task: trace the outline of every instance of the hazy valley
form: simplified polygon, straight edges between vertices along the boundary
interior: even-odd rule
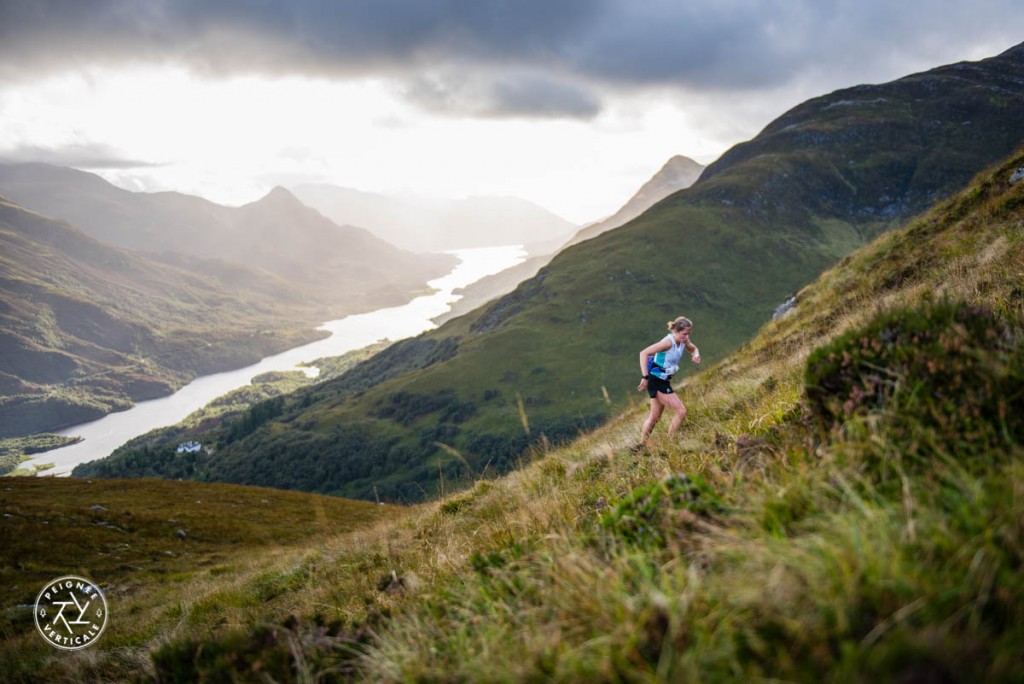
[[[296,197],[340,225],[359,226],[371,231],[379,237],[402,248],[422,252],[442,251],[461,248],[523,244],[531,254],[540,255],[556,251],[578,231],[577,226],[534,204],[514,197],[472,197],[460,200],[446,200],[397,195],[385,195],[326,185],[302,185],[291,188]]]

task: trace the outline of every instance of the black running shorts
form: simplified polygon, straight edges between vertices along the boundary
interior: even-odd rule
[[[651,374],[648,378],[647,391],[650,398],[655,398],[657,393],[674,394],[670,381],[659,378]]]

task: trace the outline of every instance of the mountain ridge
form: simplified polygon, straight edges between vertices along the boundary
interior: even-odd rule
[[[637,191],[619,210],[609,217],[583,227],[563,248],[591,238],[609,230],[620,226],[637,217],[652,206],[674,192],[690,187],[697,181],[706,167],[683,155],[674,155],[647,181]]]
[[[24,207],[65,220],[98,239],[111,245],[148,252],[177,252],[204,259],[221,259],[245,264],[317,289],[309,293],[334,310],[332,317],[401,303],[426,287],[426,282],[447,272],[456,263],[452,256],[416,254],[400,249],[357,227],[338,226],[305,204],[285,198],[286,188],[276,188],[263,198],[237,208],[219,205],[204,199],[175,192],[136,193],[118,188],[97,176],[80,171],[43,164],[0,164],[0,192]],[[264,241],[248,240],[257,229]]]

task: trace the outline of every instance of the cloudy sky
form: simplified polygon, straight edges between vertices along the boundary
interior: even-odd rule
[[[1024,11],[1016,0],[426,0],[0,0],[0,160],[41,161],[92,171],[127,189],[149,191],[172,189],[234,205],[256,200],[275,186],[318,181],[375,192],[409,192],[425,196],[516,195],[535,202],[581,224],[611,214],[675,153],[709,164],[728,148],[757,134],[771,120],[810,97],[857,84],[882,82],[951,62],[985,58],[1024,41]]]

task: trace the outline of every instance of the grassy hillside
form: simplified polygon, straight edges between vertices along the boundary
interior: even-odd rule
[[[766,326],[740,349],[679,388],[691,412],[679,443],[666,443],[662,426],[649,453],[632,452],[644,409],[636,407],[562,448],[537,451],[524,468],[355,532],[318,536],[298,552],[253,551],[245,568],[200,569],[154,602],[150,586],[117,598],[110,613],[128,616],[90,652],[49,658],[26,619],[11,618],[4,646],[8,680],[83,681],[139,675],[164,681],[226,680],[255,681],[557,681],[1021,681],[1024,590],[1018,571],[1024,559],[1024,353],[1024,182],[1007,183],[1024,164],[1024,151],[922,217],[849,256],[798,293],[796,310]],[[45,535],[41,525],[24,535]]]
[[[103,244],[67,224],[36,214],[0,198],[0,415],[0,437],[32,434],[88,420],[130,406],[132,401],[164,395],[198,375],[256,362],[262,357],[320,337],[323,333],[312,329],[319,312],[299,287],[253,269],[216,262],[171,264]]]
[[[379,495],[395,501],[419,500],[439,492],[442,483],[512,470],[530,449],[563,442],[609,419],[636,402],[636,353],[663,334],[664,321],[683,314],[695,321],[694,336],[706,364],[722,360],[765,324],[778,304],[869,239],[910,219],[939,199],[960,190],[975,173],[1013,152],[1024,139],[1019,123],[1024,119],[1024,45],[991,59],[948,66],[881,85],[856,87],[816,98],[786,113],[751,141],[736,147],[707,169],[694,186],[670,196],[627,225],[567,249],[509,295],[408,342],[391,347],[363,369],[297,397],[279,416],[243,439],[219,446],[218,457],[196,472],[196,478],[291,487],[363,498]],[[112,462],[110,475],[128,474]]]

